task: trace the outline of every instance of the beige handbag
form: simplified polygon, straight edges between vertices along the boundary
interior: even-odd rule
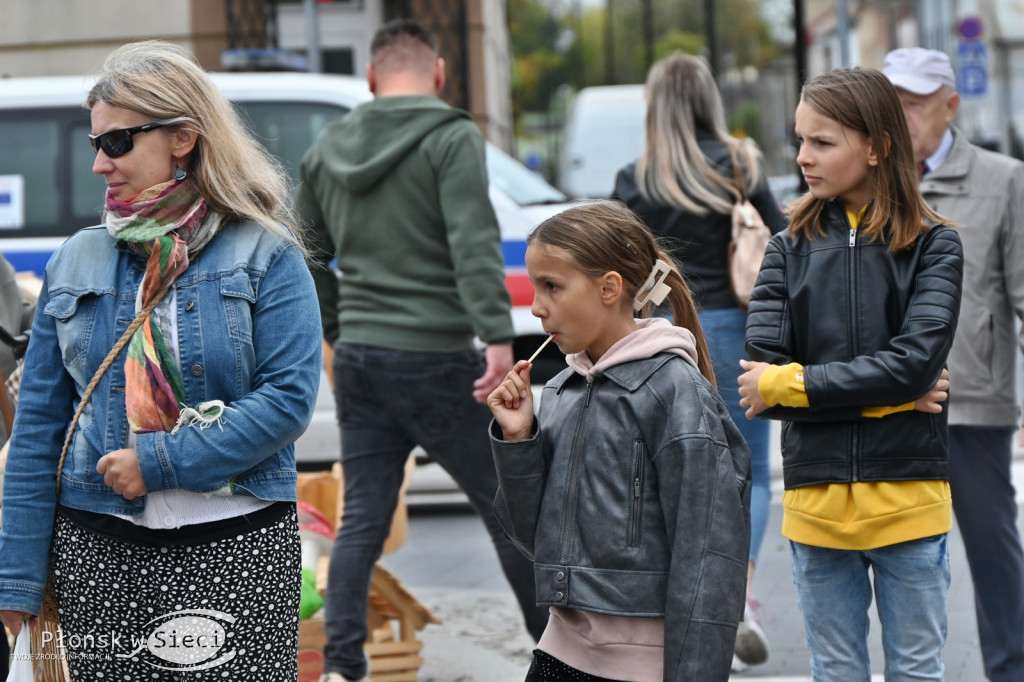
[[[771,238],[771,232],[749,199],[736,156],[730,151],[733,159],[734,183],[740,195],[740,200],[735,203],[732,210],[732,234],[728,252],[728,260],[731,288],[741,309],[746,313],[767,245]]]

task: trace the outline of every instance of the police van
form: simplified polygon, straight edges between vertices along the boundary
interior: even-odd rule
[[[0,79],[0,250],[18,271],[32,271],[40,275],[50,255],[64,239],[80,228],[99,223],[105,191],[104,179],[91,171],[95,155],[86,138],[91,130],[89,113],[82,105],[93,80],[86,76]],[[273,73],[210,73],[213,82],[236,106],[259,140],[283,163],[295,183],[302,156],[328,121],[344,114],[358,104],[373,98],[365,80],[348,76],[281,72]],[[506,269],[506,283],[513,301],[513,320],[516,330],[515,357],[527,358],[546,338],[539,321],[528,312],[534,294],[525,272],[525,237],[536,224],[568,206],[567,196],[490,143],[486,146],[491,199],[500,222]],[[535,365],[536,380],[542,381],[564,367],[564,358],[551,343]]]

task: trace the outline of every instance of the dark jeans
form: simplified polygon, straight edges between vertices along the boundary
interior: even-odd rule
[[[986,676],[993,682],[1024,681],[1024,555],[1016,523],[1018,513],[1011,473],[1013,427],[950,426],[950,481],[954,511],[963,540],[974,586],[976,612],[980,643]]]
[[[338,343],[333,362],[336,401],[341,432],[344,491],[343,519],[332,551],[325,603],[325,671],[339,672],[352,680],[365,676],[367,668],[363,647],[367,634],[367,601],[372,572],[390,529],[407,458],[418,444],[453,477],[483,520],[494,542],[502,568],[519,602],[530,634],[538,640],[547,622],[547,610],[537,607],[532,564],[507,541],[491,509],[498,486],[486,428],[491,417],[488,407],[472,400],[472,383],[485,372],[482,356],[476,352],[440,353],[407,352]]]

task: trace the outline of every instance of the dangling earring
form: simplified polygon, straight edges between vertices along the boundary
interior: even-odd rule
[[[173,177],[176,181],[181,182],[187,178],[187,173],[184,169],[177,165],[173,173]]]

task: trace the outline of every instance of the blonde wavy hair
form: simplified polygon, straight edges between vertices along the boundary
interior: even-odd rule
[[[194,131],[198,135],[195,147],[182,164],[212,209],[225,214],[254,221],[272,233],[279,234],[301,247],[292,211],[290,182],[281,164],[254,138],[230,104],[188,50],[165,41],[150,40],[126,44],[106,57],[95,83],[87,96],[85,107],[90,110],[98,102],[140,113],[158,123]]]
[[[748,193],[760,180],[760,153],[752,139],[740,140],[729,134],[725,120],[724,109],[717,85],[705,61],[701,58],[677,52],[651,65],[645,85],[647,105],[645,146],[636,166],[637,185],[646,199],[698,215],[705,215],[709,212],[728,214],[739,195],[731,175],[727,177],[713,167],[700,148],[697,139],[697,130],[703,130],[728,147],[734,161],[738,160]]]

